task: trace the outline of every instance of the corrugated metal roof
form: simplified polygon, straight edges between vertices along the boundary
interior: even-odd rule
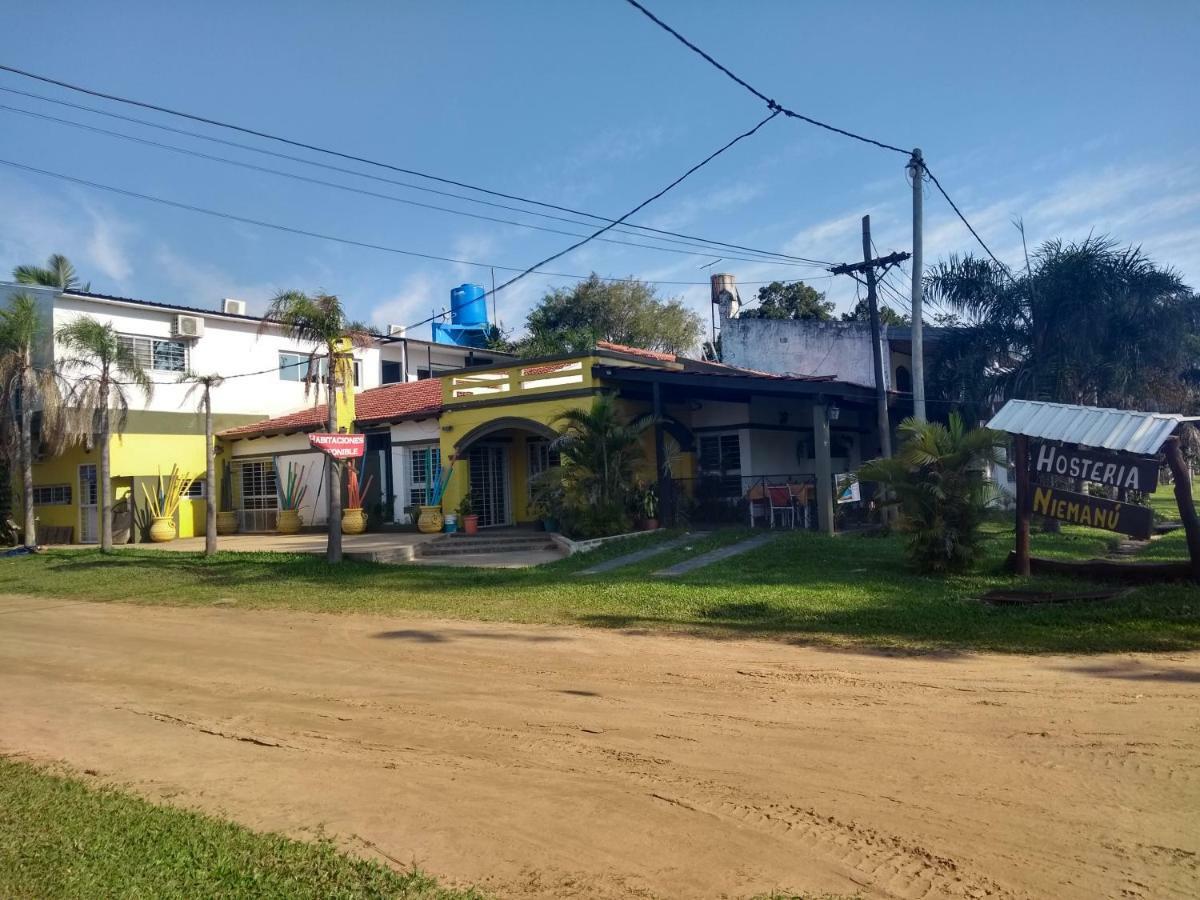
[[[1147,455],[1157,454],[1165,441],[1182,422],[1195,421],[1195,417],[1171,414],[1100,408],[1026,400],[1011,400],[988,422],[988,427],[1006,432],[1089,447]]]

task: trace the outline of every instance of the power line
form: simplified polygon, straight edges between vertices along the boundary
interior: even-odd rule
[[[100,91],[41,75],[0,63],[0,70],[62,88],[102,99],[134,106],[230,130],[299,148],[393,171],[489,195],[610,223],[615,221],[607,217],[564,206],[506,193],[356,155],[157,105]],[[630,228],[742,251],[788,257],[788,254],[780,254],[740,245],[707,239],[654,227],[627,223]],[[798,261],[824,264],[823,261],[792,257]],[[218,140],[189,132],[182,132],[195,137]],[[84,107],[80,108],[106,115],[115,115]],[[27,95],[53,102],[63,102],[33,95]],[[166,127],[132,119],[152,127]],[[317,165],[321,164],[297,158],[301,162]],[[253,151],[258,148],[242,147]],[[363,173],[350,173],[370,177]]]
[[[913,157],[911,151],[837,127],[786,108],[738,76],[657,16],[636,0],[625,1],[724,74],[766,104],[770,110],[782,112],[787,117],[801,120],[818,127],[872,145]],[[993,261],[1012,279],[1011,272],[993,253],[948,194],[925,162],[921,160],[920,165],[972,235]]]
[[[735,137],[701,161],[691,167],[669,184],[616,220],[598,230],[591,235],[555,254],[542,260],[499,286],[493,292],[504,289],[533,272],[539,267],[549,263],[584,245],[619,224],[671,190],[695,172],[743,140],[756,134],[760,129],[779,115],[779,111],[773,111],[752,128]]]
[[[88,187],[188,211],[288,233],[347,245],[436,261],[516,272],[585,281],[592,276],[557,272],[523,270],[518,267],[446,257],[350,239],[210,209],[163,198],[30,166],[10,160],[0,159],[0,164],[28,172],[58,179]],[[710,281],[679,281],[597,276],[601,280],[611,282],[638,282],[652,284],[687,286],[706,286]],[[771,282],[744,282],[766,284]]]
[[[699,56],[766,104],[770,110],[782,113],[786,117],[800,120],[821,128],[877,147],[910,156],[910,151],[849,131],[802,114],[783,106],[757,89],[734,73],[657,16],[636,0],[625,0],[632,6]]]
[[[574,237],[585,237],[583,234],[424,203],[391,195],[301,175],[159,142],[57,117],[0,104],[0,110],[28,116],[190,156],[290,179],[417,207],[497,223]],[[704,257],[711,256],[710,252],[697,252],[706,249],[688,250],[609,238],[598,238],[604,242],[665,252]],[[813,263],[796,263],[772,258],[728,256],[726,258],[746,262],[793,266],[813,266]]]

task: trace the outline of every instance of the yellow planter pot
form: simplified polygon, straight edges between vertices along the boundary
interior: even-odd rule
[[[232,511],[218,511],[216,518],[216,531],[218,535],[229,535],[234,534],[238,531],[239,525],[237,513]]]
[[[364,533],[366,530],[366,517],[362,508],[347,508],[343,513],[341,528],[343,534],[355,535]]]
[[[420,513],[417,524],[419,532],[428,534],[441,532],[444,524],[444,519],[440,506],[420,506]]]
[[[149,537],[152,542],[160,543],[172,541],[176,538],[176,528],[173,519],[169,517],[154,517],[149,530]]]
[[[301,520],[298,510],[283,509],[278,511],[276,525],[276,532],[280,534],[296,534],[300,532],[301,528]]]

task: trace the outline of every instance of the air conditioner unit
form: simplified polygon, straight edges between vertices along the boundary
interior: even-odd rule
[[[407,326],[396,324],[389,324],[387,327],[387,332],[389,336],[398,337],[402,337],[406,336]]]
[[[246,301],[229,298],[224,298],[222,302],[222,310],[225,314],[242,316],[246,315]]]
[[[185,315],[175,315],[172,324],[172,337],[193,339],[204,335],[204,320],[201,316]]]

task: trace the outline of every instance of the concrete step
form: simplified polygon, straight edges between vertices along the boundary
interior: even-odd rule
[[[547,535],[534,533],[527,535],[511,535],[491,537],[485,536],[467,536],[449,535],[418,545],[417,556],[424,557],[468,554],[513,553],[541,550],[554,550],[557,546]]]

